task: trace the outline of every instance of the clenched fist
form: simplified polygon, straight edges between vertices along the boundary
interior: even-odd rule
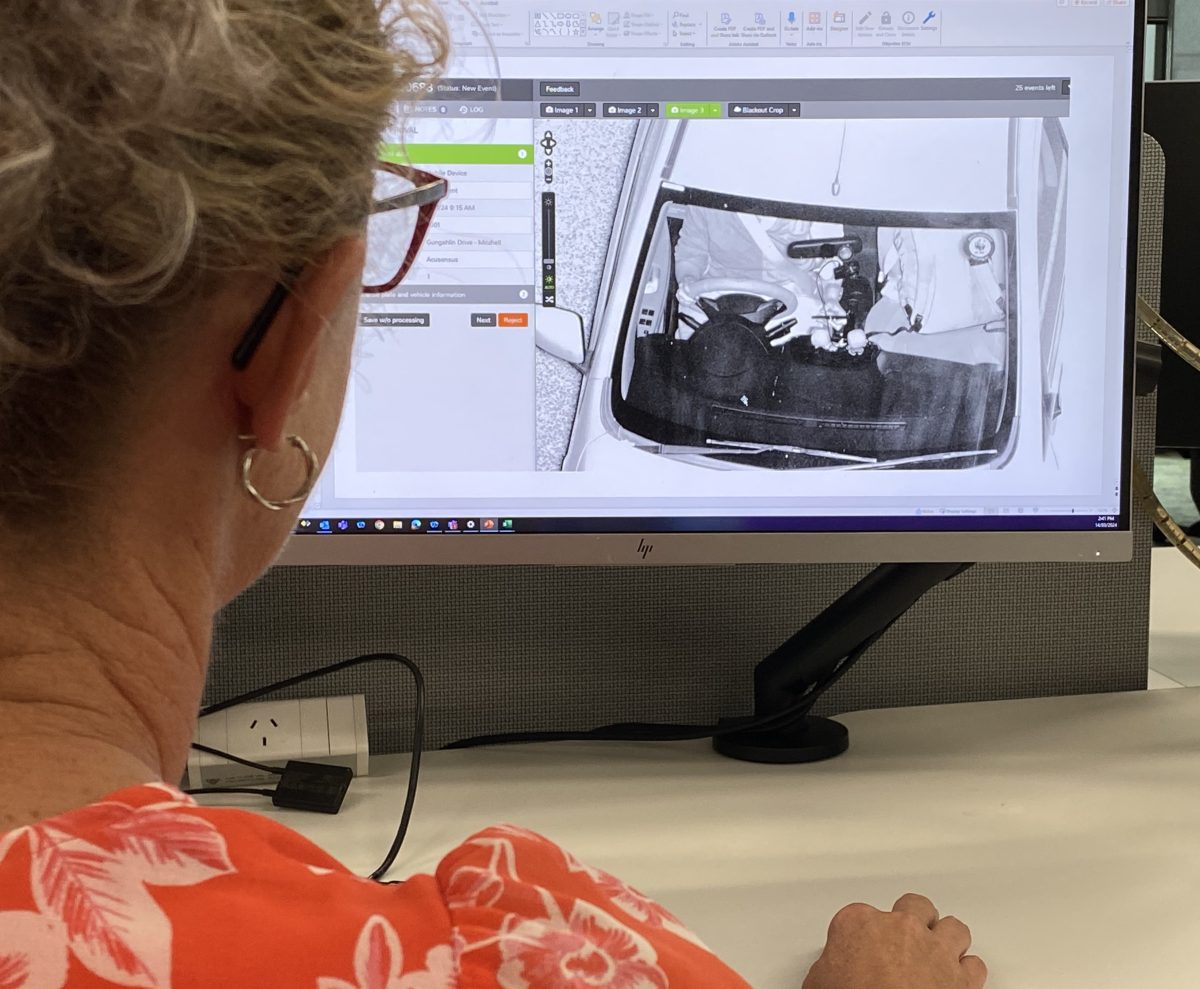
[[[897,901],[890,913],[857,902],[840,910],[831,923],[824,951],[807,976],[802,989],[984,989],[988,969],[978,957],[968,955],[972,935],[965,924],[953,917],[940,918],[936,907],[925,897],[908,893]]]

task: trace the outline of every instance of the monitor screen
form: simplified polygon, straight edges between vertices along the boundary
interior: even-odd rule
[[[510,0],[446,0],[456,50],[444,79],[412,89],[381,156],[445,177],[450,184],[408,276],[391,290],[362,296],[355,363],[336,447],[285,554],[286,562],[716,563],[802,561],[1128,559],[1129,555],[1133,265],[1140,128],[1141,7],[1122,0],[941,0],[929,6],[850,1],[840,5],[641,3],[577,6]],[[370,232],[368,268],[386,269],[411,238],[411,226],[393,233]]]

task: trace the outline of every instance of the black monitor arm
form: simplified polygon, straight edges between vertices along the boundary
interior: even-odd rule
[[[790,763],[817,761],[839,755],[848,748],[848,731],[836,721],[809,716],[808,711],[824,691],[834,684],[854,662],[930,589],[968,569],[972,564],[952,563],[884,564],[871,572],[758,664],[754,679],[755,690],[754,729],[718,734],[713,743],[718,752],[731,757],[755,762]]]

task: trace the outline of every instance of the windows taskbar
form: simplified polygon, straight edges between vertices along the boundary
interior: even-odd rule
[[[1050,515],[1014,510],[1000,514],[930,513],[903,516],[629,517],[527,517],[481,516],[335,518],[310,517],[299,520],[294,532],[301,535],[361,535],[540,534],[700,533],[943,532],[1044,532],[1121,531],[1129,528],[1127,519],[1115,514],[1084,514]]]

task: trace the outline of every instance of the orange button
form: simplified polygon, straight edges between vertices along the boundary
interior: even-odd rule
[[[524,328],[529,326],[529,317],[528,313],[508,313],[502,312],[498,314],[499,327],[516,328]]]

